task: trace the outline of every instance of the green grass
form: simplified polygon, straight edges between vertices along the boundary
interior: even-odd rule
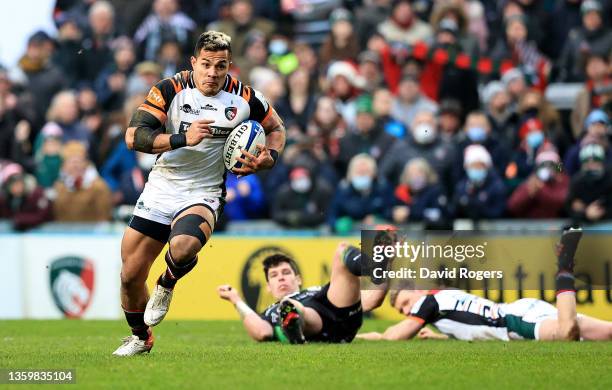
[[[78,387],[95,388],[205,388],[209,389],[260,388],[300,389],[305,388],[383,388],[438,388],[495,389],[510,388],[533,389],[612,389],[612,342],[593,343],[481,342],[440,341],[382,342],[357,341],[346,345],[313,344],[301,346],[282,345],[275,343],[258,344],[249,340],[242,330],[239,322],[166,321],[155,329],[156,344],[151,354],[129,358],[117,358],[110,355],[126,334],[125,323],[117,321],[0,321],[0,368],[76,368]],[[362,330],[383,330],[389,322],[367,320]],[[19,385],[18,390],[33,386]]]

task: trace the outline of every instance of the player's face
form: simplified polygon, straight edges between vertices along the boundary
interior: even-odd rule
[[[403,290],[399,292],[395,302],[394,308],[402,314],[406,316],[409,315],[412,305],[411,298],[412,294],[407,290]]]
[[[299,275],[296,274],[288,263],[282,263],[277,266],[273,267],[268,270],[268,291],[272,294],[274,298],[278,300],[289,294],[299,291],[301,283],[301,279]]]
[[[198,89],[206,96],[213,96],[217,94],[223,86],[227,74],[231,63],[231,58],[228,50],[214,51],[201,50],[198,57],[191,56],[191,63],[194,73],[194,81]]]

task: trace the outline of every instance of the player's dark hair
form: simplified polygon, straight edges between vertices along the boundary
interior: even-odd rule
[[[276,267],[283,263],[287,263],[291,268],[296,275],[300,275],[300,273],[296,262],[292,259],[286,255],[281,253],[271,255],[265,258],[262,263],[263,264],[264,272],[267,282],[268,280],[268,272],[270,268]]]
[[[231,37],[224,33],[210,30],[205,32],[200,35],[196,43],[194,51],[194,56],[197,58],[201,50],[212,51],[219,51],[228,50],[230,57],[232,53],[231,44]]]

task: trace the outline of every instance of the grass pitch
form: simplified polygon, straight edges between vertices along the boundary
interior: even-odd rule
[[[269,388],[299,389],[304,388],[380,388],[453,388],[590,389],[612,389],[612,342],[593,343],[479,342],[444,341],[376,342],[356,341],[350,345],[311,344],[302,346],[282,345],[275,343],[258,344],[249,340],[238,321],[166,321],[155,328],[156,343],[152,353],[131,358],[118,358],[110,355],[128,333],[125,323],[117,321],[0,321],[0,369],[24,369],[75,368],[78,388],[204,388],[208,389]],[[362,331],[383,330],[390,322],[367,320]],[[18,385],[21,390],[35,385]]]

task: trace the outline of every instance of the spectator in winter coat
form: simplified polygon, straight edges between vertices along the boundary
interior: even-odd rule
[[[289,182],[281,186],[272,205],[272,218],[278,223],[285,226],[296,228],[308,228],[315,227],[325,222],[327,211],[333,192],[332,187],[324,180],[316,175],[305,166],[296,166],[291,171],[289,175]]]
[[[604,164],[605,152],[604,148],[600,145],[595,143],[591,143],[583,146],[580,151],[579,156],[581,163],[581,170],[572,179],[566,204],[567,209],[570,216],[575,223],[588,222],[597,222],[612,218],[612,171]]]
[[[328,225],[338,233],[346,233],[352,229],[353,223],[359,223],[367,225],[373,224],[378,220],[389,219],[393,191],[377,174],[377,166],[375,160],[367,154],[358,154],[350,161],[346,178],[338,186],[328,213]]]
[[[468,218],[474,220],[498,218],[502,217],[505,211],[506,199],[506,189],[501,179],[493,167],[491,156],[485,147],[481,145],[471,145],[466,148],[465,152],[463,165],[466,172],[466,177],[459,182],[457,186],[452,205],[453,213],[456,218]]]
[[[514,216],[520,218],[534,219],[539,218],[558,218],[562,216],[565,201],[569,188],[569,178],[560,168],[560,157],[555,151],[548,149],[537,154],[535,161],[535,170],[512,194],[508,202],[508,211]]]
[[[422,221],[432,224],[441,224],[448,216],[448,199],[443,189],[438,182],[438,178],[436,173],[428,162],[422,158],[416,158],[409,161],[406,165],[400,179],[400,183],[394,190],[395,204],[392,210],[392,219],[394,223],[403,223],[415,221]]]
[[[36,180],[31,176],[25,175],[22,168],[18,164],[10,163],[4,167],[0,173],[0,183],[2,183],[0,189],[0,219],[10,219],[14,228],[19,231],[27,230],[52,219],[51,203],[46,197],[43,189],[36,184]]]

